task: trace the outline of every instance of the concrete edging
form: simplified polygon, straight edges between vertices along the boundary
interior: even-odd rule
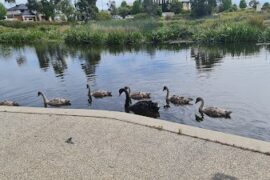
[[[176,123],[167,121],[140,116],[136,115],[119,112],[98,110],[74,109],[62,109],[44,108],[22,107],[10,107],[0,106],[0,112],[20,113],[33,114],[43,114],[72,116],[91,117],[111,119],[145,126],[167,131],[178,134],[185,135],[206,140],[245,149],[266,154],[270,154],[270,142],[263,141],[229,134],[200,128],[190,126]]]

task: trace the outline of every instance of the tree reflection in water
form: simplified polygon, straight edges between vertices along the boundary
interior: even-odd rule
[[[40,68],[46,71],[50,65],[52,66],[56,75],[60,77],[63,77],[65,71],[68,67],[67,66],[66,59],[68,56],[68,51],[63,44],[59,44],[55,43],[56,44],[49,44],[51,45],[45,44],[43,44],[35,46],[36,54],[38,58],[39,62]]]
[[[209,71],[214,68],[216,64],[220,63],[223,58],[228,54],[234,57],[241,56],[245,56],[253,54],[260,51],[261,46],[259,46],[252,44],[240,44],[226,45],[204,46],[175,45],[157,45],[131,46],[133,47],[127,46],[102,47],[80,46],[72,46],[63,44],[55,43],[50,43],[48,44],[45,43],[33,45],[39,63],[39,67],[45,71],[47,71],[49,67],[52,67],[57,77],[64,77],[65,72],[68,68],[67,63],[67,58],[71,57],[71,60],[78,59],[81,63],[81,67],[88,78],[93,78],[96,70],[96,66],[100,63],[101,57],[101,53],[108,51],[110,54],[117,55],[124,52],[139,52],[144,51],[152,57],[156,55],[156,51],[162,50],[177,51],[190,48],[191,52],[191,58],[195,60],[196,64],[196,68],[201,71]],[[15,50],[17,55],[16,59],[18,66],[25,64],[27,58],[25,52],[25,47],[29,46],[17,45],[18,46],[10,45],[0,45],[0,55],[1,59],[6,59],[6,57],[11,57]],[[270,49],[268,45],[266,49]]]
[[[252,55],[259,52],[261,47],[253,44],[231,44],[229,45],[225,45],[205,46],[192,46],[191,49],[191,56],[196,62],[196,68],[201,71],[211,71],[216,64],[220,63],[223,58],[227,55],[229,55],[233,57],[244,56]]]

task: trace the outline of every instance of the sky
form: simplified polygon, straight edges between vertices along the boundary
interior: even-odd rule
[[[97,0],[97,6],[100,10],[102,9],[106,10],[104,9],[107,9],[107,5],[105,4],[110,0]],[[6,7],[10,7],[15,5],[13,4],[14,5],[7,4],[9,3],[4,3],[4,1],[5,0],[0,0],[0,1],[2,4],[3,2]],[[26,1],[28,0],[16,0],[17,4],[24,3],[28,2]],[[115,0],[118,7],[121,4],[122,0]],[[232,0],[232,2],[238,5],[239,5],[240,0]],[[270,2],[270,0],[258,0],[263,4],[265,2]],[[131,3],[135,0],[127,0],[125,1],[129,4],[133,4]],[[250,0],[246,0],[247,2]]]

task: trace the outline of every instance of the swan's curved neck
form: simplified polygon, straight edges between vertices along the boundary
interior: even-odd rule
[[[169,98],[169,89],[167,87],[166,92],[167,90],[166,100],[170,99]]]
[[[201,100],[201,104],[199,108],[199,111],[203,111],[204,104],[204,100],[202,98]]]
[[[127,109],[130,105],[130,98],[129,93],[125,88],[124,91],[126,96],[125,105],[125,106]]]
[[[129,95],[131,92],[131,91],[130,87],[127,87]]]
[[[42,99],[43,97],[44,107],[47,107],[48,100],[47,100],[46,96],[42,93],[41,92]]]

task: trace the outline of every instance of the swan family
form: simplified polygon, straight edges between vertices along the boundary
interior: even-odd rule
[[[151,100],[151,93],[147,92],[131,92],[130,87],[126,86],[119,89],[119,96],[124,93],[126,97],[124,106],[127,113],[132,112],[135,114],[144,115],[154,117],[159,117],[159,110],[160,108],[158,103]],[[201,103],[198,110],[201,115],[205,114],[210,117],[217,118],[230,118],[232,111],[229,111],[222,108],[216,107],[204,107],[204,99],[201,97],[197,97],[194,104]],[[175,95],[170,96],[170,92],[168,87],[164,86],[162,91],[166,91],[166,97],[165,95],[166,104],[163,108],[169,108],[171,103],[177,106],[192,105],[193,98]],[[37,95],[42,97],[44,105],[44,107],[52,106],[57,107],[63,106],[67,106],[71,105],[71,101],[67,99],[63,98],[58,98],[48,99],[45,94],[39,91]],[[112,92],[104,90],[99,90],[91,92],[89,84],[87,84],[88,94],[89,100],[88,98],[89,103],[92,103],[92,97],[97,98],[103,98],[112,96]],[[18,106],[20,105],[16,102],[8,100],[0,102],[0,106]],[[138,101],[132,105],[132,100],[136,100]]]

